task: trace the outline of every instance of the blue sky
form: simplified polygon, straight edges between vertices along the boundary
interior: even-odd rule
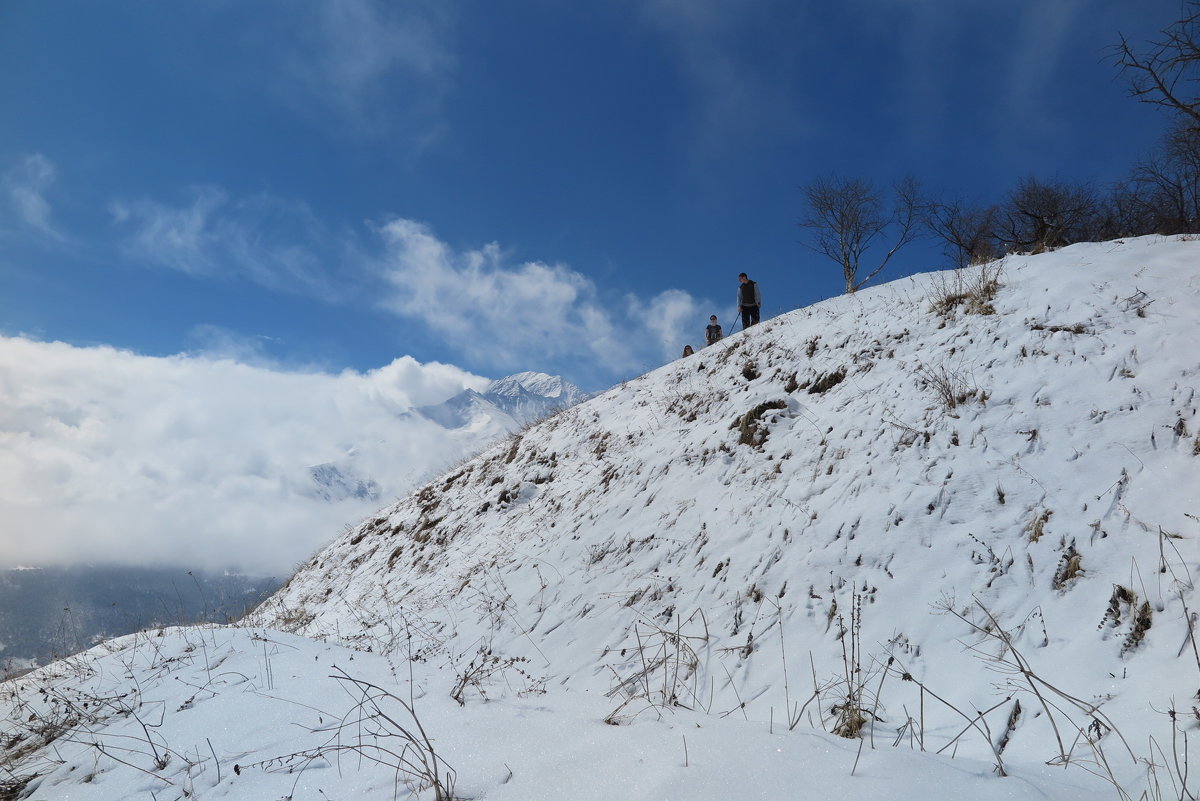
[[[709,312],[730,323],[737,272],[758,278],[771,315],[839,293],[839,269],[800,245],[801,185],[820,175],[860,176],[884,185],[910,172],[935,193],[993,202],[1025,175],[1103,183],[1120,177],[1153,145],[1165,121],[1160,112],[1134,101],[1105,53],[1122,32],[1136,43],[1152,37],[1180,12],[1179,0],[1013,0],[850,0],[840,3],[768,0],[697,0],[322,2],[206,0],[188,3],[9,0],[0,17],[0,335],[106,346],[146,355],[217,354],[281,370],[370,371],[404,355],[492,377],[527,369],[558,373],[593,391],[662,363],[700,338]],[[912,248],[881,279],[942,266],[928,248]]]

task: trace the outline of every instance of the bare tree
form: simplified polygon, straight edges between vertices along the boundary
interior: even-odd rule
[[[1196,94],[1197,83],[1200,79],[1200,2],[1189,0],[1184,4],[1184,15],[1161,31],[1162,38],[1148,43],[1150,49],[1144,54],[1136,53],[1124,36],[1115,48],[1115,62],[1130,78],[1132,95],[1141,101],[1165,107],[1186,116],[1192,126],[1200,126],[1200,98]]]
[[[989,261],[1002,255],[998,246],[995,233],[998,210],[996,206],[976,207],[969,206],[961,199],[929,203],[923,222],[930,232],[945,245],[944,252],[956,269]]]
[[[896,252],[915,238],[919,232],[918,221],[922,207],[918,183],[911,177],[903,179],[895,187],[892,207],[888,210],[880,193],[875,186],[861,179],[820,177],[803,187],[807,209],[797,226],[811,232],[811,241],[808,246],[839,264],[843,272],[846,293],[854,293],[881,272]],[[858,278],[863,257],[888,231],[895,231],[893,243],[876,266],[863,278]]]
[[[1129,182],[1129,193],[1139,212],[1144,227],[1136,233],[1156,233],[1169,234],[1194,232],[1200,220],[1200,130],[1188,120],[1182,119],[1167,131],[1159,147],[1135,166]]]
[[[997,229],[997,236],[1008,252],[1039,252],[1077,242],[1098,238],[1101,227],[1102,206],[1094,190],[1084,185],[1073,185],[1058,181],[1045,183],[1030,177],[1019,181],[1017,187],[1010,192],[1000,211]]]

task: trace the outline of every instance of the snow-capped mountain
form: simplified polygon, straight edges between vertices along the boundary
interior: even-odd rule
[[[387,439],[362,444],[350,449],[339,459],[310,467],[311,494],[331,502],[355,500],[368,504],[375,503],[386,494],[394,496],[410,489],[445,465],[479,450],[491,442],[532,422],[580,401],[586,394],[561,377],[535,372],[523,372],[493,381],[481,393],[469,388],[439,404],[420,407],[404,416],[407,426],[435,424],[442,429],[437,450],[427,452],[425,461],[414,463],[406,452],[398,462]],[[367,514],[374,507],[364,506],[362,514]]]
[[[86,733],[27,754],[16,770],[33,798],[113,798],[142,787],[196,788],[217,797],[391,797],[422,784],[379,755],[406,720],[414,748],[466,797],[504,799],[797,798],[1189,798],[1200,792],[1193,766],[1200,763],[1200,651],[1196,621],[1200,523],[1200,241],[1150,237],[1067,248],[952,273],[929,274],[834,299],[762,323],[511,435],[333,540],[243,624],[244,628],[126,640],[92,652],[88,677],[69,667],[39,670],[10,692],[4,711],[13,729],[53,716],[55,697],[120,698],[141,715],[94,714]],[[118,761],[105,743],[132,743],[137,754]],[[156,729],[138,725],[153,711]]]
[[[585,398],[585,393],[559,376],[552,376],[538,372],[522,372],[493,381],[482,393],[469,388],[440,404],[418,408],[421,414],[448,429],[468,429],[481,432],[508,433],[557,411],[577,403]]]
[[[314,466],[309,469],[316,495],[330,502],[335,502],[351,498],[373,502],[379,501],[381,488],[378,482],[371,478],[367,478],[356,475],[349,466],[331,462]],[[353,454],[349,454],[346,461],[352,460]]]

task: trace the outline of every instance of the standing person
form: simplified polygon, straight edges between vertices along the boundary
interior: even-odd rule
[[[744,329],[760,321],[761,297],[757,284],[748,278],[747,273],[739,273],[738,305]]]
[[[711,315],[708,326],[706,327],[705,334],[706,345],[712,345],[723,338],[723,332],[721,327],[718,323],[718,319],[716,315]]]

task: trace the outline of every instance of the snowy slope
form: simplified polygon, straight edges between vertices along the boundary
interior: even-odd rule
[[[860,793],[892,798],[1123,798],[1103,777],[1110,776],[1136,798],[1144,787],[1170,787],[1186,757],[1198,765],[1200,656],[1188,626],[1200,563],[1200,446],[1196,391],[1200,378],[1200,242],[1145,238],[1072,247],[953,275],[930,274],[835,299],[774,319],[580,404],[489,449],[333,541],[246,623],[292,633],[288,684],[313,684],[311,706],[329,707],[328,658],[344,666],[353,647],[357,667],[407,697],[411,687],[471,798],[789,798],[800,783],[821,799]],[[231,736],[212,761],[243,749],[245,764],[296,745]],[[353,776],[373,785],[354,797],[385,798],[377,774],[343,765],[324,792]],[[999,290],[975,304],[944,302],[998,271]],[[41,787],[64,781],[80,755],[50,770]],[[158,691],[172,726],[175,687],[165,680]],[[244,794],[216,781],[212,797],[279,797]],[[127,774],[106,761],[110,791]],[[120,687],[120,670],[98,671]],[[33,798],[66,797],[41,788]]]
[[[389,801],[396,798],[435,798],[428,786],[414,796],[420,781],[387,765],[393,756],[372,749],[376,744],[402,754],[403,731],[426,727],[441,780],[457,797],[509,801],[608,801],[612,799],[791,799],[802,786],[815,798],[840,797],[857,755],[857,743],[807,730],[786,731],[737,718],[716,724],[709,716],[682,710],[660,721],[648,718],[629,728],[603,725],[608,700],[550,689],[546,693],[457,705],[435,672],[416,664],[417,687],[410,696],[409,666],[383,656],[273,631],[230,628],[189,628],[130,635],[0,687],[0,704],[13,709],[1,745],[16,770],[0,772],[0,796],[61,801],[162,801],[180,799]],[[988,763],[889,748],[863,757],[852,781],[869,798],[965,798],[994,801],[1020,796],[1089,801],[1102,786],[1088,776],[1061,777],[1045,766],[1019,767],[1003,782],[992,778]],[[377,738],[364,708],[374,705],[389,718]]]
[[[1102,698],[1138,743],[1170,730],[1166,717],[1144,712],[1188,703],[1200,676],[1185,639],[1184,610],[1197,557],[1197,386],[1200,376],[1198,243],[1142,240],[1075,247],[1003,263],[993,314],[958,313],[950,320],[929,311],[947,276],[907,280],[784,316],[583,403],[443,477],[336,541],[295,576],[262,618],[308,634],[386,643],[400,618],[428,633],[420,649],[455,664],[484,642],[501,654],[538,660],[553,679],[597,693],[638,668],[637,639],[677,629],[693,637],[700,664],[691,679],[712,711],[746,705],[759,720],[783,711],[785,655],[799,684],[811,652],[820,678],[842,669],[840,630],[858,609],[863,668],[890,656],[961,709],[986,709],[997,701],[995,664],[964,649],[972,630],[948,611],[980,621],[979,600],[1053,683],[1087,701]],[[1006,751],[1033,759],[1050,758],[1048,716],[1025,712]],[[900,724],[919,699],[899,685],[886,718]],[[949,410],[934,391],[940,381],[974,397]],[[948,734],[956,728],[956,712],[926,710]],[[1138,612],[1149,602],[1151,629],[1141,635]],[[983,736],[959,749],[988,749]]]

